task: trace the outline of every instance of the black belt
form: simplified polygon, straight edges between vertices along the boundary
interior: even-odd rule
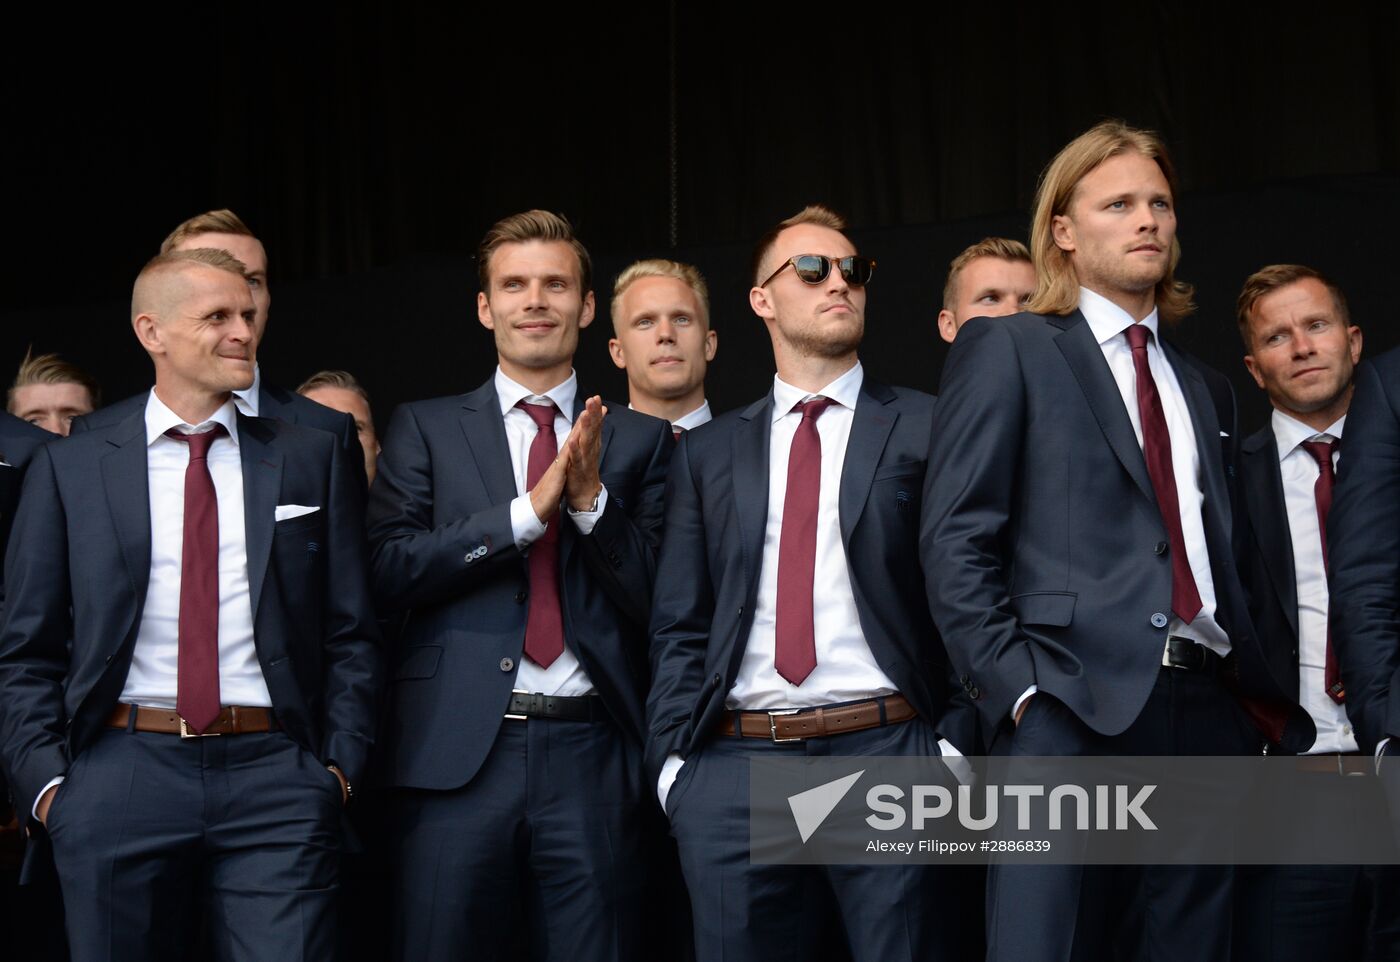
[[[1190,639],[1174,636],[1169,638],[1163,656],[1163,666],[1191,672],[1216,676],[1221,673],[1222,657],[1210,649]]]
[[[1298,756],[1295,763],[1297,770],[1304,772],[1343,775],[1367,775],[1373,772],[1373,762],[1370,757],[1360,752],[1331,752]]]
[[[602,720],[606,714],[601,698],[597,695],[575,696],[555,696],[538,693],[513,692],[504,718],[522,720],[529,718],[549,718],[571,721],[593,722]]]

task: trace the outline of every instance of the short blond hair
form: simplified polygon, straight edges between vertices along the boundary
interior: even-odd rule
[[[174,250],[162,253],[148,261],[139,274],[133,286],[132,307],[132,319],[147,310],[145,301],[151,294],[151,287],[159,277],[170,274],[180,273],[193,267],[203,266],[225,271],[247,280],[246,266],[230,253],[221,249],[211,248],[193,248],[186,250]]]
[[[1105,120],[1079,136],[1060,150],[1041,175],[1035,199],[1030,248],[1037,275],[1037,288],[1026,310],[1043,314],[1068,314],[1078,306],[1080,282],[1070,254],[1058,247],[1053,236],[1053,218],[1067,214],[1082,179],[1110,158],[1132,150],[1156,162],[1165,178],[1174,199],[1178,194],[1175,170],[1163,141],[1155,132],[1133,128],[1118,120]],[[1173,237],[1167,270],[1156,286],[1155,300],[1161,318],[1171,324],[1194,312],[1193,285],[1174,279],[1174,272],[1180,257],[1180,242]]]
[[[617,277],[614,283],[611,305],[611,313],[615,330],[619,324],[622,296],[638,280],[649,277],[661,277],[675,279],[687,285],[695,294],[701,306],[701,322],[708,327],[710,310],[708,288],[705,280],[698,268],[685,263],[667,259],[655,258],[637,261],[625,268]]]
[[[786,229],[803,224],[812,224],[828,228],[844,234],[848,224],[842,216],[830,208],[820,204],[813,204],[805,207],[797,213],[787,218],[768,230],[760,239],[753,252],[751,263],[751,271],[756,285],[763,280],[763,268],[764,262],[780,234]]]
[[[367,391],[353,375],[346,371],[338,370],[322,370],[308,377],[296,390],[297,394],[304,395],[313,390],[320,388],[337,388],[351,391],[363,398],[366,403],[370,404],[370,397]]]
[[[563,215],[539,209],[533,209],[501,219],[489,229],[481,242],[478,252],[478,269],[480,290],[489,294],[489,267],[491,258],[495,251],[506,244],[536,241],[566,243],[573,249],[579,263],[582,292],[591,290],[592,263],[588,251],[575,235],[572,225]]]
[[[986,237],[965,249],[950,262],[947,278],[943,292],[943,308],[951,311],[956,307],[958,281],[963,270],[973,261],[985,257],[991,257],[1017,262],[1033,263],[1030,253],[1024,244],[1017,240],[1000,237]]]
[[[160,254],[172,252],[181,244],[190,238],[209,233],[220,233],[247,236],[256,238],[250,228],[230,209],[218,209],[197,215],[181,223],[165,238],[160,247]]]
[[[26,353],[7,395],[7,411],[14,413],[16,392],[21,388],[33,385],[76,384],[88,390],[91,406],[95,409],[101,406],[101,391],[96,379],[80,368],[54,353],[32,356],[32,346]]]

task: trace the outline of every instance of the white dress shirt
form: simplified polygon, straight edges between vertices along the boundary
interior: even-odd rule
[[[712,420],[711,409],[706,399],[699,407],[671,423],[673,428],[685,431],[694,429]]]
[[[1217,603],[1204,528],[1202,508],[1204,500],[1197,438],[1183,391],[1174,370],[1162,352],[1158,339],[1159,316],[1156,308],[1140,322],[1150,332],[1147,347],[1148,364],[1162,405],[1169,435],[1182,532],[1189,564],[1203,605],[1189,626],[1172,612],[1167,635],[1188,638],[1224,657],[1230,650],[1230,640],[1215,618]],[[1136,370],[1125,332],[1135,320],[1119,306],[1091,290],[1081,287],[1079,307],[1108,365],[1121,396],[1140,448],[1144,442],[1136,388]],[[1014,717],[1027,697],[1039,689],[1033,685],[1017,699],[1012,711]],[[1215,437],[1203,442],[1219,443]]]
[[[863,368],[859,363],[816,393],[834,401],[816,422],[821,444],[821,470],[813,590],[816,667],[800,685],[794,685],[776,672],[775,660],[778,571],[790,448],[802,416],[795,406],[813,396],[775,377],[770,433],[768,506],[754,617],[735,681],[725,701],[728,709],[759,710],[812,707],[896,693],[896,687],[877,664],[861,629],[840,529],[839,500],[842,472],[855,408],[863,379]]]
[[[552,403],[556,408],[554,425],[557,443],[562,445],[572,428],[577,379],[575,371],[563,383],[539,395],[509,378],[497,367],[494,382],[501,408],[518,496],[511,503],[510,511],[513,537],[519,550],[524,551],[545,532],[546,526],[535,513],[528,492],[528,469],[529,451],[539,429],[532,417],[516,406],[522,401],[533,404]],[[546,670],[525,656],[520,659],[515,686],[517,690],[563,696],[579,696],[593,693],[594,687],[576,656],[570,651],[566,640],[564,651]],[[606,507],[607,495],[605,488],[599,493],[597,511],[566,512],[583,535],[590,534]]]
[[[152,392],[146,407],[147,464],[151,529],[151,554],[149,584],[127,677],[121,695],[121,702],[174,710],[178,683],[178,630],[184,526],[184,482],[189,459],[189,445],[164,436],[172,428],[188,433],[204,433],[220,423],[229,433],[211,444],[207,460],[218,503],[219,561],[219,604],[218,627],[220,701],[224,705],[271,707],[272,703],[257,657],[248,577],[243,478],[235,404],[231,399],[202,424],[194,426],[185,423]]]
[[[877,663],[862,632],[840,529],[839,500],[842,473],[855,409],[864,375],[860,362],[813,395],[774,378],[772,420],[770,429],[768,508],[755,611],[737,676],[726,698],[726,708],[744,710],[805,708],[894,694],[898,689]],[[818,509],[813,594],[816,667],[799,686],[778,675],[775,663],[778,564],[791,444],[802,416],[795,406],[818,394],[834,401],[816,421],[822,458]],[[658,796],[663,807],[684,759],[673,753],[664,763],[658,783]],[[946,757],[958,757],[957,749],[942,738],[938,744]]]
[[[1333,701],[1325,692],[1325,669],[1328,626],[1329,594],[1316,507],[1315,486],[1321,470],[1312,456],[1300,446],[1303,442],[1341,440],[1345,415],[1322,432],[1274,409],[1271,422],[1279,453],[1279,465],[1292,550],[1297,598],[1299,687],[1299,702],[1313,719],[1318,735],[1309,753],[1357,752],[1358,746],[1344,706]],[[1334,470],[1338,456],[1333,452]]]
[[[246,416],[259,417],[259,397],[261,376],[259,368],[255,362],[254,371],[254,381],[249,388],[233,392],[233,400],[238,409]]]

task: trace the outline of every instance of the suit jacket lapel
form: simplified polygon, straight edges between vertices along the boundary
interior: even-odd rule
[[[108,443],[113,446],[101,459],[100,466],[105,492],[124,563],[127,569],[138,613],[143,605],[149,582],[151,551],[151,532],[144,404],[108,437]],[[125,632],[122,639],[113,639],[114,646],[125,640]]]
[[[1271,430],[1266,429],[1266,434],[1257,445],[1247,440],[1243,454],[1246,461],[1245,482],[1252,528],[1262,560],[1295,637],[1298,632],[1295,569],[1276,440]]]
[[[1200,478],[1204,499],[1202,515],[1212,559],[1231,557],[1232,512],[1221,446],[1221,426],[1213,400],[1202,376],[1169,342],[1158,339],[1165,357],[1177,375],[1192,420],[1200,466]]]
[[[275,432],[264,419],[250,419],[240,414],[238,418],[239,444],[244,486],[245,532],[251,607],[255,624],[261,593],[267,570],[275,522],[275,514],[282,481],[283,453],[277,449]]]
[[[881,455],[899,414],[885,406],[896,396],[889,387],[865,378],[855,409],[842,471],[839,500],[839,515],[843,544],[849,548],[850,535],[864,508]]]
[[[468,452],[475,462],[491,503],[503,503],[514,499],[518,494],[500,406],[493,380],[489,380],[483,386],[465,396],[463,406],[465,410],[460,422],[467,444]]]
[[[1077,309],[1073,314],[1062,317],[1050,317],[1049,321],[1065,329],[1055,340],[1076,378],[1094,416],[1113,451],[1145,496],[1155,504],[1156,500],[1142,452],[1118,387],[1087,322]]]
[[[771,391],[768,396],[753,404],[741,413],[740,422],[732,438],[732,470],[733,492],[741,546],[746,567],[749,595],[753,593],[761,563],[769,497],[769,451],[773,406]]]

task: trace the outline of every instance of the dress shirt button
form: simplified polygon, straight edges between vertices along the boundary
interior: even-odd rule
[[[508,657],[503,657],[499,663],[499,667],[502,672],[509,672],[513,670],[515,666],[514,660]]]
[[[1352,735],[1352,726],[1347,724],[1342,727],[1343,734],[1348,735]]]
[[[519,590],[514,597],[514,599],[517,604],[523,604],[527,598],[527,592],[524,590]]]
[[[1159,556],[1166,555],[1169,546],[1167,541],[1158,541],[1154,547],[1154,553]]]
[[[1161,612],[1156,612],[1151,615],[1150,621],[1153,626],[1160,629],[1166,627],[1169,620],[1167,615]]]

